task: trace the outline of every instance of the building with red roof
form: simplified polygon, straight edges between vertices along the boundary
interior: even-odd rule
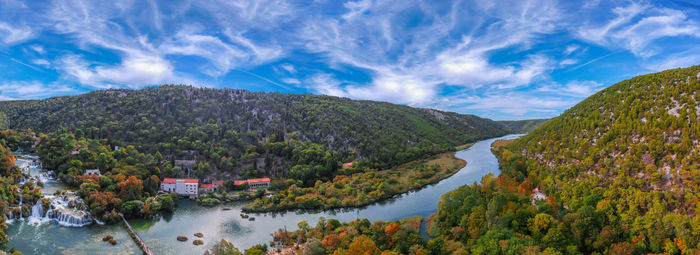
[[[219,189],[220,186],[223,186],[223,180],[214,180],[212,183],[212,184],[214,188],[215,189]]]
[[[201,189],[206,192],[209,191],[214,191],[215,189],[214,184],[202,184],[201,186],[200,184],[200,189]]]
[[[192,198],[197,196],[199,187],[199,179],[171,178],[165,178],[161,183],[161,190],[162,190],[180,195],[188,196]]]
[[[256,188],[265,188],[269,187],[270,182],[270,178],[264,177],[266,178],[259,178],[244,180],[236,180],[234,181],[234,185],[239,186],[237,185],[242,185],[246,183],[248,183],[249,188],[255,189]]]
[[[259,178],[255,179],[249,179],[247,180],[249,187],[254,189],[257,188],[265,188],[269,187],[270,182],[270,178]]]
[[[348,168],[352,166],[353,164],[353,162],[347,162],[349,163],[345,163],[342,165],[342,169]]]

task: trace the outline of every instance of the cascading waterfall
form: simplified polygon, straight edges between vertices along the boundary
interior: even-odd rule
[[[87,207],[82,199],[77,195],[70,191],[54,195],[44,195],[31,207],[31,211],[28,217],[24,218],[22,214],[23,196],[22,198],[21,190],[17,190],[19,198],[19,202],[18,206],[8,207],[6,214],[8,223],[12,223],[15,220],[25,220],[31,223],[45,223],[54,221],[63,226],[79,227],[84,226],[93,222],[92,218],[87,211]],[[55,175],[52,171],[44,172],[40,172],[41,164],[36,162],[22,159],[18,159],[15,163],[22,169],[31,174],[31,176],[28,180],[45,182],[55,181]],[[27,180],[20,180],[20,186]],[[48,203],[44,204],[46,199]]]
[[[41,223],[54,221],[63,226],[80,227],[92,223],[92,219],[89,214],[85,210],[85,206],[83,200],[76,195],[70,193],[63,195],[53,196],[47,195],[36,203],[32,208],[31,216],[28,218],[29,222],[36,223]],[[43,200],[45,199],[49,199],[49,204],[47,210],[44,210]]]

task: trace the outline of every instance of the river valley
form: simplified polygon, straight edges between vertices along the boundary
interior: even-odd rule
[[[364,207],[319,212],[297,211],[282,213],[273,213],[251,214],[255,221],[241,218],[241,209],[246,203],[229,204],[211,207],[197,206],[192,200],[180,200],[177,209],[174,213],[160,216],[151,220],[129,220],[130,223],[156,254],[201,254],[214,243],[223,238],[233,243],[237,248],[244,249],[259,243],[267,243],[272,240],[271,233],[280,228],[295,229],[299,221],[307,220],[310,225],[315,225],[320,217],[331,218],[348,221],[358,218],[367,218],[372,221],[391,221],[418,215],[426,217],[436,211],[438,201],[443,194],[460,186],[480,181],[482,176],[490,173],[499,174],[497,158],[491,152],[490,147],[494,140],[516,138],[518,134],[480,141],[469,148],[456,153],[456,157],[466,160],[468,164],[454,175],[433,185]],[[105,225],[93,224],[80,227],[74,227],[52,221],[17,220],[9,222],[7,233],[9,241],[8,246],[28,254],[124,254],[141,253],[122,225]],[[203,233],[204,246],[194,246],[191,241],[181,243],[175,239],[179,235],[187,236],[191,240],[196,232]],[[49,180],[41,191],[46,194],[52,194],[61,185]],[[114,246],[101,240],[107,234],[111,234],[118,243]]]

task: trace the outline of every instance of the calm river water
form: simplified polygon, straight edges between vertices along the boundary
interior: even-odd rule
[[[467,161],[467,165],[456,174],[436,184],[361,208],[315,212],[301,211],[282,213],[250,214],[257,219],[252,221],[240,218],[241,209],[244,203],[211,207],[201,207],[189,200],[181,200],[176,211],[153,220],[131,220],[130,222],[139,234],[157,254],[201,254],[215,242],[223,238],[233,243],[242,250],[258,243],[267,243],[272,240],[271,233],[280,228],[295,229],[299,221],[306,220],[313,226],[322,217],[348,221],[358,218],[367,218],[372,221],[391,221],[418,215],[426,217],[436,211],[438,201],[443,194],[460,186],[480,181],[481,177],[489,173],[499,174],[498,161],[490,150],[491,143],[499,139],[515,138],[519,135],[510,135],[504,137],[485,140],[478,142],[468,149],[457,152],[456,156]],[[83,227],[66,227],[53,223],[34,224],[23,221],[17,221],[10,224],[8,229],[9,247],[14,247],[25,254],[130,254],[141,252],[121,225],[91,225]],[[198,232],[204,233],[204,245],[196,246],[192,244],[193,234]],[[115,247],[100,240],[107,234],[111,234],[118,243]],[[175,239],[179,234],[189,237],[188,242],[180,242]],[[224,206],[232,209],[223,211]]]

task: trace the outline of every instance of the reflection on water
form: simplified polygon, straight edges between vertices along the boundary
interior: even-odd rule
[[[299,221],[306,220],[313,226],[320,217],[331,218],[347,221],[359,218],[367,218],[373,221],[391,221],[418,215],[427,216],[436,211],[438,201],[443,194],[459,186],[480,181],[481,177],[489,173],[499,174],[497,160],[490,150],[490,144],[497,139],[490,139],[477,143],[469,149],[457,152],[457,157],[467,161],[467,166],[451,177],[436,184],[361,208],[350,208],[327,211],[295,211],[282,213],[250,214],[257,219],[253,222],[240,216],[244,203],[206,208],[197,206],[191,200],[181,200],[176,211],[171,214],[160,216],[152,220],[131,220],[130,223],[155,252],[159,254],[201,254],[215,242],[223,238],[230,241],[240,248],[247,248],[255,244],[272,241],[271,233],[280,228],[295,229]],[[93,225],[81,228],[66,228],[53,224],[34,226],[21,223],[10,225],[9,231],[10,246],[28,254],[40,253],[47,254],[57,253],[72,254],[115,254],[134,253],[138,248],[128,238],[128,234],[119,226],[97,226]],[[119,241],[119,245],[113,247],[100,239],[106,234],[111,234]],[[192,245],[193,233],[202,232],[205,245],[198,246]],[[175,239],[180,235],[187,236],[190,241],[180,242]],[[518,136],[507,136],[503,138],[513,138]],[[224,206],[232,210],[223,210]]]

